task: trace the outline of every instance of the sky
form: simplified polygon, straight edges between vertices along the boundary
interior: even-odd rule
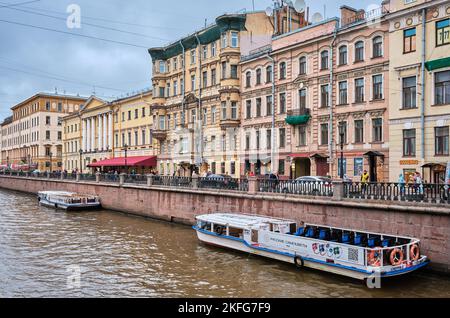
[[[223,14],[265,9],[272,4],[272,0],[169,0],[165,1],[143,0],[0,0],[0,120],[11,115],[10,107],[40,92],[53,92],[89,96],[94,93],[101,98],[110,100],[151,87],[151,59],[146,49],[152,47],[163,46],[202,28],[207,23],[213,23],[216,16]],[[327,18],[339,15],[339,7],[343,4],[360,9],[381,2],[377,0],[306,0],[306,5],[310,7],[310,16],[318,11]],[[68,7],[74,4],[80,8],[80,28],[71,28],[67,27]]]

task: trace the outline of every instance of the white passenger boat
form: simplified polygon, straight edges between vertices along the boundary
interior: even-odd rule
[[[38,193],[38,198],[39,204],[49,207],[58,209],[71,210],[89,210],[102,207],[101,205],[99,197],[90,195],[83,195],[71,192],[57,191],[42,191]]]
[[[425,266],[429,263],[428,258],[420,254],[420,240],[412,238],[318,225],[308,224],[297,226],[296,221],[269,217],[240,214],[234,214],[216,213],[196,216],[197,223],[194,227],[200,241],[209,244],[258,255],[294,264],[299,268],[306,267],[312,268],[363,280],[378,274],[379,278],[407,274]]]

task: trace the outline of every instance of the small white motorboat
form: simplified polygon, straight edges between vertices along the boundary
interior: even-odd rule
[[[194,228],[200,241],[209,244],[258,255],[294,264],[299,268],[306,267],[321,270],[362,280],[372,277],[377,273],[380,278],[407,274],[425,266],[429,263],[428,257],[420,254],[420,240],[412,238],[318,225],[306,224],[300,226],[294,221],[269,217],[239,214],[216,213],[196,216],[197,223]]]
[[[102,207],[101,206],[100,199],[98,196],[88,195],[83,195],[71,192],[59,191],[42,191],[38,193],[38,198],[39,204],[45,206],[57,209],[61,209],[69,211],[74,210],[90,210]]]

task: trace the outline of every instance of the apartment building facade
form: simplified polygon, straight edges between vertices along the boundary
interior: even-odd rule
[[[43,93],[39,93],[11,108],[13,113],[11,122],[6,123],[2,128],[2,164],[7,165],[11,168],[19,169],[22,166],[31,166],[36,169],[43,171],[50,171],[61,170],[63,165],[62,161],[63,155],[63,133],[62,124],[63,118],[69,114],[78,111],[87,98],[76,96]]]
[[[401,173],[409,182],[415,171],[422,173],[425,181],[429,183],[445,183],[445,173],[446,165],[450,161],[449,144],[450,110],[450,1],[443,1],[437,0],[431,1],[417,0],[415,1],[390,1],[389,28],[390,56],[390,115],[389,119],[390,133],[389,137],[391,149],[395,149],[391,154],[390,170],[391,181],[397,181]]]

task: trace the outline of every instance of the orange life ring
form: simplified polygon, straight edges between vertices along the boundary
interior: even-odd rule
[[[402,250],[397,248],[395,249],[393,249],[390,254],[390,259],[391,265],[396,266],[402,264],[404,259],[404,254]]]
[[[415,244],[411,246],[410,251],[410,259],[414,261],[417,261],[420,257],[420,250],[418,245],[416,244]]]
[[[379,246],[378,248],[371,250],[369,254],[368,255],[368,265],[376,267],[380,267],[381,265],[382,250]]]

